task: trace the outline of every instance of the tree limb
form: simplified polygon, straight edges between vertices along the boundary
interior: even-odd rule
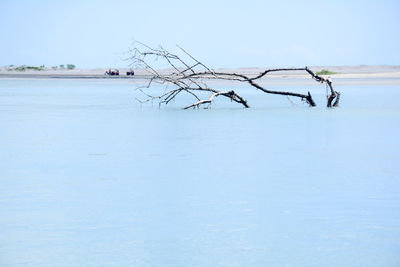
[[[139,43],[142,48],[134,47],[131,59],[137,66],[142,67],[153,76],[147,84],[139,89],[147,98],[139,102],[143,103],[155,100],[159,100],[159,104],[167,104],[174,99],[182,92],[192,95],[196,100],[196,102],[183,108],[186,109],[212,103],[217,96],[224,96],[239,104],[247,108],[249,107],[247,101],[235,91],[222,91],[209,87],[203,80],[226,80],[241,83],[246,83],[255,88],[265,93],[295,97],[305,101],[310,106],[317,106],[309,91],[305,94],[286,91],[271,90],[263,87],[257,81],[264,77],[269,73],[273,72],[292,71],[305,71],[316,81],[327,85],[330,89],[330,93],[327,97],[327,107],[334,107],[338,106],[340,97],[340,92],[335,91],[331,80],[317,75],[307,67],[301,68],[287,68],[267,69],[253,77],[239,73],[234,73],[216,72],[195,58],[185,50],[178,46],[186,58],[173,54],[161,47],[155,49],[143,44]],[[172,72],[166,74],[162,74],[149,64],[150,58],[161,59],[172,68]],[[152,95],[145,92],[145,89],[151,87],[153,82],[170,85],[172,89],[159,95]],[[209,98],[203,99],[200,97],[199,92],[206,92],[210,93]]]

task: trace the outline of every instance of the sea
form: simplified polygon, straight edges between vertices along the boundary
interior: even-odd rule
[[[235,90],[248,100],[250,108],[246,109],[224,97],[218,97],[213,104],[187,110],[181,108],[196,101],[189,95],[180,95],[168,105],[159,105],[157,99],[144,103],[137,101],[147,99],[137,88],[141,81],[118,79],[4,79],[0,80],[0,266],[400,266],[400,83],[341,84],[334,87],[342,94],[339,108],[326,108],[326,88],[319,85],[276,84],[269,89],[304,92],[311,91],[318,106],[312,109],[297,99],[266,94],[244,85],[216,84],[217,89]],[[156,85],[148,91],[153,94],[169,90],[161,85]]]

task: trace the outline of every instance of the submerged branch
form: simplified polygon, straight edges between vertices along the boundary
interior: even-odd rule
[[[208,86],[205,80],[224,80],[241,83],[246,83],[255,88],[267,94],[281,95],[300,98],[306,102],[309,106],[314,107],[316,104],[309,91],[305,94],[287,91],[271,90],[260,85],[258,81],[271,72],[296,71],[305,71],[316,81],[327,85],[330,89],[329,97],[327,95],[327,107],[338,107],[340,97],[340,93],[333,89],[332,81],[316,74],[307,67],[301,68],[287,68],[267,69],[253,77],[239,73],[234,73],[216,72],[194,57],[185,50],[178,46],[179,50],[183,53],[185,57],[173,54],[161,47],[157,49],[141,44],[145,48],[145,52],[135,47],[134,53],[131,59],[140,66],[153,75],[148,84],[140,90],[147,97],[142,103],[158,99],[160,104],[167,104],[174,99],[182,92],[192,95],[196,100],[196,102],[183,108],[186,109],[212,103],[217,96],[224,96],[239,104],[247,108],[249,107],[247,100],[234,91],[219,91]],[[163,84],[172,85],[172,89],[159,95],[152,95],[143,91],[151,86],[153,81],[157,81]],[[157,71],[148,63],[150,58],[161,59],[173,70],[167,74],[163,74]],[[206,100],[200,97],[199,92],[208,92],[212,94]]]
[[[222,95],[229,98],[234,101],[238,103],[241,103],[245,108],[249,108],[249,107],[246,100],[245,100],[234,92],[235,91],[229,91],[225,92],[217,92],[212,94],[209,99],[204,100],[200,100],[197,102],[193,104],[187,106],[182,109],[188,109],[194,107],[199,107],[200,105],[207,104],[211,104],[213,101],[215,97]]]

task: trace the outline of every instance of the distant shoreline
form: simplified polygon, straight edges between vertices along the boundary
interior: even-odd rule
[[[316,72],[325,69],[338,73],[327,75],[337,84],[371,84],[400,85],[400,66],[316,66],[308,68]],[[47,70],[37,71],[33,70],[25,71],[8,71],[4,66],[0,70],[0,79],[98,79],[117,80],[121,79],[126,80],[139,80],[148,79],[152,76],[142,69],[135,69],[135,76],[127,76],[126,72],[130,69],[126,68],[120,68],[120,76],[109,76],[104,74],[106,70],[101,68],[91,69],[57,70]],[[278,72],[269,74],[263,79],[262,83],[281,84],[298,84],[303,85],[316,83],[315,81],[307,79],[309,75],[300,71],[289,71],[287,72]],[[235,68],[227,69],[218,69],[219,72],[230,72],[241,73],[249,75],[256,75],[267,68]],[[172,71],[168,69],[158,71],[166,75]]]

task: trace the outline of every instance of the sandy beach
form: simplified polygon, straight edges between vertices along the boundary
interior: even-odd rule
[[[325,69],[338,73],[328,75],[337,85],[347,84],[351,85],[360,84],[390,85],[391,84],[396,85],[400,84],[400,66],[313,66],[309,68],[315,72]],[[143,69],[135,69],[135,76],[127,76],[126,72],[130,69],[126,68],[120,68],[120,76],[111,76],[105,75],[105,69],[99,68],[90,69],[56,70],[47,69],[40,71],[31,70],[23,71],[7,70],[7,67],[0,67],[0,79],[9,78],[36,78],[89,79],[145,79],[151,76]],[[286,71],[284,72],[275,72],[268,75],[263,79],[262,83],[277,84],[309,84],[315,82],[308,79],[309,75],[300,71]],[[241,73],[249,75],[255,75],[268,68],[222,68],[215,71]],[[167,74],[172,71],[169,69],[159,70],[160,73]]]

